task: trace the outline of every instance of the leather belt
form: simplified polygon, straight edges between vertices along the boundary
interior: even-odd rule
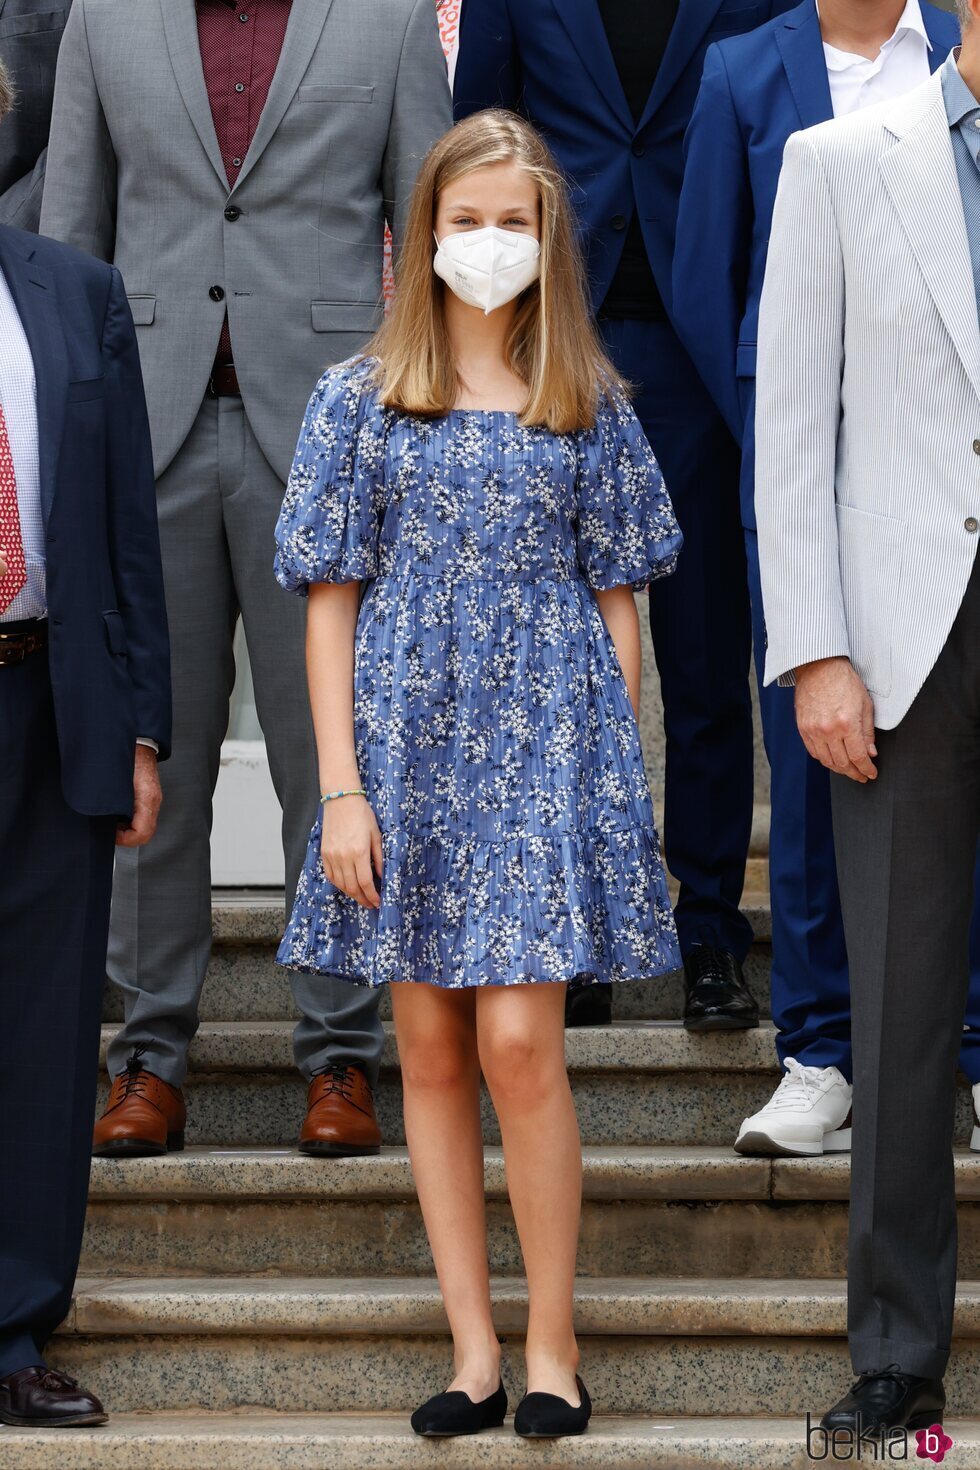
[[[232,396],[241,396],[241,392],[234,363],[215,363],[208,384],[208,395],[213,398]]]
[[[0,668],[10,665],[23,663],[27,657],[46,648],[48,643],[48,629],[46,621],[30,627],[20,623],[6,627],[0,623]]]

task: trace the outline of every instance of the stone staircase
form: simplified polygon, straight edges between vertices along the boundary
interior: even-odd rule
[[[288,978],[272,964],[282,917],[280,895],[216,894],[215,950],[187,1093],[191,1116],[187,1152],[160,1159],[95,1162],[84,1255],[75,1303],[50,1356],[105,1398],[113,1417],[103,1430],[47,1433],[0,1430],[0,1470],[365,1470],[494,1467],[761,1470],[809,1465],[805,1414],[819,1414],[848,1381],[844,1285],[848,1160],[742,1160],[730,1148],[738,1121],[768,1096],[777,1078],[770,1025],[745,1035],[688,1036],[675,1021],[681,1001],[680,979],[621,987],[612,1028],[568,1033],[568,1059],[586,1152],[577,1314],[584,1365],[598,1414],[584,1439],[526,1445],[507,1428],[478,1439],[427,1444],[410,1433],[407,1413],[450,1375],[450,1344],[403,1144],[395,1045],[389,1033],[378,1102],[387,1145],[379,1159],[307,1160],[292,1149],[305,1091],[292,1066]],[[956,1355],[947,1381],[954,1470],[980,1470],[980,1156],[969,1155],[970,1099],[964,1086],[958,1101],[961,1278]],[[512,1404],[519,1395],[526,1296],[493,1119],[487,1111],[486,1183],[496,1316]],[[761,894],[749,907],[758,937],[749,966],[750,984],[766,1005],[769,915]],[[116,1019],[107,996],[107,1039]]]

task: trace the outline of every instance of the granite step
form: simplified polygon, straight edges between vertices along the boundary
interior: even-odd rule
[[[679,1022],[636,1021],[567,1032],[566,1052],[582,1138],[585,1143],[731,1146],[743,1119],[765,1105],[777,1084],[779,1072],[771,1023],[749,1032],[689,1035]],[[306,1088],[292,1061],[292,1023],[285,1021],[204,1023],[191,1049],[191,1074],[185,1090],[188,1107],[188,1142],[224,1146],[281,1145],[293,1143],[304,1112]],[[375,1099],[384,1140],[394,1145],[405,1141],[397,1049],[389,1023],[382,1076]],[[956,1137],[967,1142],[973,1127],[972,1098],[965,1084],[959,1088]],[[484,1137],[491,1143],[499,1142],[499,1127],[485,1092],[483,1100]],[[113,1027],[106,1027],[103,1036],[103,1057]],[[102,1077],[100,1106],[108,1089],[108,1078]]]
[[[197,1149],[156,1159],[94,1161],[83,1261],[85,1274],[157,1276],[267,1273],[304,1276],[327,1269],[334,1275],[398,1276],[432,1273],[432,1264],[405,1149],[386,1147],[378,1158],[311,1160],[290,1149]],[[836,1278],[845,1274],[849,1162],[846,1157],[777,1160],[741,1158],[727,1148],[585,1147],[583,1215],[578,1267],[581,1276]],[[523,1264],[506,1196],[502,1154],[491,1147],[484,1162],[491,1268],[499,1275],[520,1275]],[[960,1151],[955,1161],[959,1214],[961,1275],[980,1278],[980,1155]]]
[[[82,1380],[120,1412],[199,1408],[219,1412],[245,1407],[280,1412],[408,1412],[451,1373],[452,1349],[435,1280],[297,1280],[218,1279],[82,1282],[72,1315],[51,1348],[51,1362]],[[633,1277],[579,1282],[577,1313],[583,1372],[599,1414],[641,1414],[653,1403],[661,1414],[692,1414],[700,1412],[801,1414],[832,1401],[849,1375],[845,1337],[846,1305],[843,1283],[818,1281],[649,1280]],[[974,1408],[976,1374],[980,1369],[980,1283],[963,1281],[958,1295],[955,1357],[947,1385],[951,1415]],[[494,1283],[504,1355],[503,1377],[512,1401],[522,1390],[526,1290],[519,1279]]]
[[[277,890],[216,890],[213,909],[214,947],[200,1006],[203,1021],[280,1019],[296,1015],[287,972],[275,965],[274,956],[283,928],[283,895]],[[616,986],[614,993],[615,1014],[623,1018],[673,1019],[680,1016],[683,1004],[683,975],[678,971],[668,976]],[[755,928],[756,940],[745,965],[747,981],[764,1014],[768,1014],[771,953],[771,916],[766,882],[746,894],[745,912]],[[121,998],[113,986],[107,984],[104,1007],[105,1021],[118,1021],[122,1017]],[[386,993],[381,994],[382,1015],[390,1018],[390,1004]]]
[[[441,1470],[812,1470],[803,1417],[679,1418],[653,1410],[642,1417],[595,1417],[585,1437],[549,1442],[523,1443],[509,1425],[478,1437],[427,1443],[414,1436],[403,1414],[393,1415],[178,1414],[114,1415],[107,1426],[98,1430],[50,1431],[0,1430],[0,1470],[159,1470],[422,1470],[437,1463]],[[980,1470],[980,1418],[949,1418],[944,1427],[954,1446],[949,1459],[950,1470]],[[914,1438],[907,1449],[907,1460],[917,1464]],[[821,1450],[818,1437],[810,1447]]]

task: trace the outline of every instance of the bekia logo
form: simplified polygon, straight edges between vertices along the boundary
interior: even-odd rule
[[[916,1432],[917,1450],[917,1458],[930,1460],[936,1463],[942,1462],[945,1458],[947,1452],[952,1449],[953,1443],[950,1437],[946,1435],[941,1426],[937,1424],[927,1429],[922,1429]]]
[[[811,1416],[807,1413],[806,1422],[807,1435],[806,1440],[808,1460],[820,1462],[863,1464],[868,1465],[910,1461],[911,1437],[905,1429],[897,1428],[887,1431],[863,1429],[859,1420],[857,1431],[841,1428],[830,1430],[812,1424]],[[915,1459],[941,1464],[953,1447],[953,1442],[940,1425],[936,1424],[914,1433]]]

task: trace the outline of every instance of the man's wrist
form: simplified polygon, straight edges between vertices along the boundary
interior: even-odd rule
[[[143,747],[149,749],[154,754],[158,756],[160,748],[158,743],[154,740],[148,737],[137,737],[136,742],[137,747]]]
[[[849,658],[845,655],[836,655],[815,660],[799,666],[793,671],[796,682],[798,683],[810,676],[823,671],[834,665],[849,665]]]

